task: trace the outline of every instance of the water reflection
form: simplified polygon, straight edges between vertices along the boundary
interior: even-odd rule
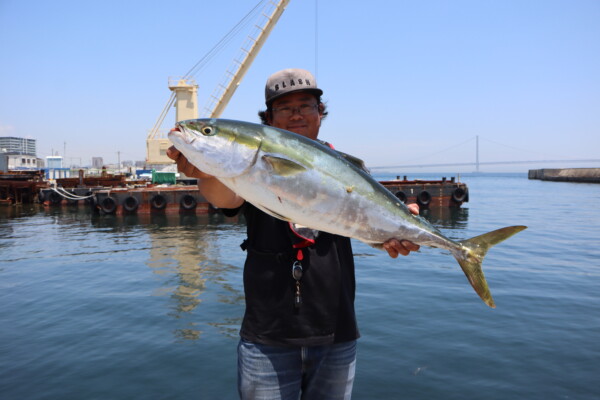
[[[15,212],[12,209],[15,207],[5,206],[0,206],[0,238],[11,238],[14,234],[14,228],[12,223],[9,223],[13,213]],[[9,243],[0,242],[0,247],[6,247],[10,245]]]
[[[428,209],[422,209],[420,212],[420,216],[426,219],[435,226],[442,229],[465,229],[467,225],[469,213],[469,208],[445,207],[432,207]]]
[[[231,338],[239,338],[239,328],[241,324],[241,318],[225,318],[222,322],[214,323],[210,323],[210,325],[218,329],[220,333]]]
[[[17,218],[28,217],[39,213],[40,209],[40,204],[28,204],[6,205],[2,204],[0,207],[0,221],[4,226],[4,221],[7,220]]]
[[[168,296],[170,300],[168,315],[177,321],[178,327],[173,331],[176,338],[182,340],[198,340],[202,333],[197,318],[199,312],[198,308],[203,301],[212,300],[216,302],[230,304],[243,304],[243,293],[241,289],[241,266],[229,264],[224,261],[222,245],[228,233],[237,235],[244,231],[244,227],[237,220],[226,218],[220,214],[205,215],[165,214],[143,214],[139,215],[93,215],[92,224],[99,228],[110,228],[116,231],[125,231],[133,228],[144,233],[146,243],[140,243],[149,251],[145,264],[157,275],[165,279],[162,287],[156,288],[152,294],[156,296]],[[205,324],[218,327],[235,325],[236,333],[240,322],[240,318],[233,320],[221,319],[205,321],[207,312],[203,312],[201,318]],[[240,285],[232,285],[226,278],[228,274],[239,280]],[[219,285],[218,290],[213,287],[207,290],[207,285]]]
[[[105,264],[108,259],[116,259],[118,263],[147,266],[158,279],[139,277],[132,277],[133,286],[147,285],[147,294],[166,299],[165,313],[171,321],[173,335],[178,340],[198,340],[208,327],[226,336],[237,336],[244,304],[241,269],[243,265],[244,253],[237,247],[245,235],[245,225],[236,219],[226,218],[221,214],[204,215],[178,214],[99,215],[86,206],[68,206],[50,207],[34,204],[5,207],[0,208],[0,250],[13,248],[13,238],[25,235],[23,227],[15,228],[20,220],[27,219],[27,228],[44,233],[47,240],[30,242],[32,248],[24,254],[18,250],[4,256],[4,260],[30,260],[39,254],[38,258],[56,254],[70,260],[75,257],[91,271],[93,267]],[[225,307],[233,312],[227,313],[219,312]]]
[[[61,242],[66,245],[60,250],[61,257],[79,257],[89,264],[103,263],[107,258],[116,255],[124,263],[131,262],[145,264],[159,280],[149,282],[149,294],[166,299],[166,314],[171,322],[173,334],[176,340],[192,341],[201,339],[204,330],[210,328],[225,336],[237,337],[243,308],[242,268],[244,255],[237,246],[245,236],[245,226],[242,221],[226,218],[220,214],[207,215],[179,214],[98,215],[86,207],[45,207],[37,205],[0,208],[0,238],[9,238],[17,234],[13,221],[38,215],[44,218],[30,220],[33,228],[57,233],[56,242],[49,242],[52,247]],[[465,229],[468,218],[468,208],[432,208],[428,210],[422,210],[421,215],[439,228]],[[11,241],[0,241],[0,249],[10,247]],[[36,251],[46,250],[42,248],[27,252],[30,259]]]

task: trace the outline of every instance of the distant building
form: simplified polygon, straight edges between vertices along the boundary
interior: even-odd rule
[[[36,139],[31,139],[15,137],[0,137],[0,153],[5,153],[20,154],[25,155],[36,156]]]
[[[39,161],[41,161],[34,156],[17,153],[0,152],[0,171],[5,172],[21,170],[36,170],[41,168]]]
[[[49,179],[67,178],[70,177],[70,168],[63,168],[63,156],[46,156],[46,169],[45,167],[46,174],[46,178]]]
[[[92,168],[98,169],[102,169],[103,165],[104,165],[102,157],[92,157]]]
[[[61,156],[47,156],[46,158],[46,162],[47,168],[63,168],[63,157]]]

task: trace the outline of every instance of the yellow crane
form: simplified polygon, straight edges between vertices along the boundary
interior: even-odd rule
[[[288,4],[290,0],[273,1],[269,0],[264,7],[261,15],[263,20],[255,26],[256,31],[248,37],[246,43],[242,46],[240,55],[235,59],[230,67],[226,72],[223,80],[217,87],[211,96],[205,109],[207,117],[216,118],[220,116],[238,87],[247,71]],[[174,105],[176,109],[176,121],[198,118],[197,94],[198,86],[189,72],[185,77],[175,78],[169,78],[169,88],[172,92],[170,98],[154,126],[147,136],[147,154],[146,163],[150,165],[164,165],[174,163],[166,155],[166,151],[172,145],[165,133],[160,132],[160,128],[170,108]],[[265,2],[261,1],[255,8]]]

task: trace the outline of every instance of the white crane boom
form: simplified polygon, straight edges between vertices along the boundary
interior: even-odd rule
[[[232,67],[226,72],[224,82],[219,85],[211,97],[208,105],[205,109],[209,112],[209,116],[213,118],[217,118],[221,115],[255,58],[267,39],[273,28],[278,21],[288,4],[290,0],[280,0],[276,5],[272,0],[268,3],[274,7],[270,15],[262,13],[265,20],[264,24],[256,26],[258,33],[257,37],[249,36],[245,46],[241,48],[243,59],[240,61],[234,60]]]
[[[263,45],[288,4],[291,0],[280,0],[276,4],[273,0],[269,0],[262,15],[264,19],[261,24],[255,26],[258,34],[250,35],[246,43],[241,50],[241,57],[236,58],[231,67],[227,70],[223,83],[219,84],[209,99],[208,105],[205,109],[210,117],[217,118],[221,115]],[[169,88],[173,92],[167,104],[147,137],[147,164],[170,164],[174,162],[166,156],[166,150],[172,144],[159,130],[170,108],[174,103],[177,110],[176,120],[199,118],[196,103],[197,85],[191,77],[187,76],[182,78],[169,78]],[[268,6],[272,6],[272,12],[266,13]]]

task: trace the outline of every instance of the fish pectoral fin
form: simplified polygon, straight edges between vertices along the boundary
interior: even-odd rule
[[[262,156],[263,161],[268,164],[272,171],[277,174],[283,176],[292,176],[307,171],[306,167],[300,164],[295,161],[285,158],[277,156],[266,154]]]

